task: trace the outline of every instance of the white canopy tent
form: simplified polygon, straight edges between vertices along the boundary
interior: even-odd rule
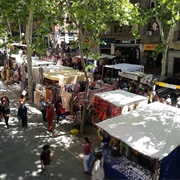
[[[32,66],[42,66],[53,65],[54,63],[55,62],[49,61],[41,60],[37,57],[32,57]],[[27,65],[27,59],[26,55],[14,54],[12,54],[11,57],[14,58],[14,63],[17,63],[21,65],[22,64]]]
[[[78,82],[86,81],[85,75],[84,72],[79,71],[75,70],[70,67],[60,66],[46,66],[48,67],[43,67],[43,76],[48,79],[50,80],[57,81],[60,86],[63,86],[67,84],[74,84]],[[93,75],[92,73],[88,73],[88,75],[89,81],[93,81]]]
[[[112,59],[116,57],[116,56],[105,54],[101,54],[101,55],[97,57],[97,60],[105,58],[110,59]],[[88,60],[95,60],[95,57],[92,55],[88,55]],[[75,56],[78,58],[81,58],[81,56],[79,55]],[[85,59],[86,57],[87,56],[82,57]]]
[[[124,142],[131,147],[137,151],[143,154],[153,158],[161,160],[166,156],[178,146],[180,142],[179,138],[180,136],[180,109],[164,104],[158,102],[154,102],[143,107],[140,107],[132,111],[101,122],[96,124],[100,128],[106,131],[112,136]]]
[[[105,67],[113,69],[120,70],[122,71],[120,72],[124,72],[128,71],[132,72],[137,71],[144,72],[144,66],[142,65],[131,64],[123,63],[119,63],[121,64],[107,65],[103,66]]]
[[[136,102],[144,101],[146,105],[147,103],[147,98],[143,96],[142,96],[132,93],[122,90],[112,90],[114,91],[109,91],[100,93],[96,93],[95,96],[97,96],[103,99],[104,100],[109,102],[113,104],[118,107],[121,107],[127,105],[132,104]]]

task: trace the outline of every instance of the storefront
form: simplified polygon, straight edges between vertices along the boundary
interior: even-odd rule
[[[168,59],[167,74],[169,76],[174,76],[179,73],[180,73],[180,57],[179,59],[180,55],[180,51],[170,50],[168,55],[169,55]]]
[[[119,55],[120,64],[121,62],[125,63],[136,64],[140,64],[140,45],[138,40],[132,39],[130,40],[116,40],[115,43],[115,55],[118,51]]]
[[[156,67],[160,68],[161,66],[162,54],[160,54],[155,58],[151,57],[151,56],[157,45],[158,44],[144,44],[143,49],[144,49],[144,53],[143,64],[144,64],[146,68],[152,68]]]
[[[112,38],[103,38],[105,39],[101,39],[101,41],[105,42],[100,45],[100,50],[103,55],[103,53],[106,54],[113,54],[111,53],[112,43],[114,43],[114,40],[116,39]]]

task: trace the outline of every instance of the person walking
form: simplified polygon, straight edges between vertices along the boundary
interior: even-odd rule
[[[52,132],[52,125],[54,118],[54,108],[50,102],[47,106],[46,111],[46,116],[48,123],[48,131],[51,132]]]
[[[21,104],[18,109],[18,118],[19,116],[22,121],[22,127],[26,128],[25,127],[27,128],[27,109],[24,103],[22,101]]]
[[[47,122],[46,116],[46,112],[47,104],[44,98],[45,97],[41,97],[40,104],[42,114],[42,118],[44,122]]]
[[[83,161],[84,169],[84,173],[89,174],[90,171],[89,162],[91,154],[91,142],[90,142],[88,137],[84,137],[83,142],[83,149],[82,147],[83,155]]]
[[[2,113],[5,120],[5,125],[6,123],[7,128],[9,128],[9,124],[8,123],[10,115],[10,108],[7,102],[5,102],[2,107]]]
[[[8,107],[10,104],[10,102],[8,97],[4,94],[5,95],[2,95],[1,99],[0,99],[2,104],[7,103]]]
[[[100,152],[99,151],[96,155],[96,159],[94,163],[91,175],[91,180],[103,180],[105,176],[103,165],[104,165],[104,158],[102,157],[102,153]]]
[[[2,121],[3,115],[3,106],[0,100],[0,123]]]
[[[62,100],[60,96],[58,96],[58,99],[55,103],[55,109],[57,118],[56,122],[57,121],[58,124],[59,122],[59,117],[60,119],[62,108],[63,110]]]
[[[26,99],[24,95],[21,95],[19,101],[20,104],[23,103],[25,104],[26,103]]]
[[[25,104],[26,103],[26,99],[24,95],[21,95],[18,103],[20,104],[18,104],[20,108],[21,104]],[[18,121],[20,124],[21,120],[21,117],[19,116],[17,116]]]
[[[43,147],[43,151],[42,151],[40,156],[41,164],[42,171],[41,174],[46,175],[47,173],[49,180],[50,178],[49,167],[51,160],[52,162],[51,155],[50,146],[48,145],[44,145]]]

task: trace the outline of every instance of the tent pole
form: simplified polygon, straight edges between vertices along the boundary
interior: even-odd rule
[[[160,163],[158,159],[156,159],[155,164],[155,169],[154,180],[158,180],[159,178],[160,166],[159,167]]]

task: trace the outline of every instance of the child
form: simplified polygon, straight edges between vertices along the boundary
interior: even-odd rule
[[[51,155],[50,157],[51,152],[49,148],[51,147],[48,145],[44,145],[43,147],[43,151],[41,153],[40,158],[41,162],[42,172],[41,171],[42,174],[46,173],[48,176],[48,178],[50,178],[49,167],[51,160]]]
[[[91,180],[103,180],[105,176],[103,165],[104,165],[104,158],[102,156],[101,152],[98,152],[96,155],[96,160],[93,167],[91,178]]]

